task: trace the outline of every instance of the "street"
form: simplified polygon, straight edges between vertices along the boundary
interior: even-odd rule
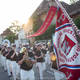
[[[52,69],[52,71],[48,66],[47,68],[43,73],[43,79],[46,80],[66,80],[63,74],[56,70]],[[0,64],[0,80],[9,80],[9,78],[7,74],[7,72],[4,72],[2,67],[1,66]],[[34,68],[33,69],[35,73],[35,80],[41,80],[39,78],[39,74],[38,69]],[[12,80],[11,78],[10,80]]]
[[[2,67],[0,65],[0,80],[9,80],[9,78],[7,74],[7,72],[4,72]]]
[[[44,80],[55,80],[54,77],[54,73],[52,72],[48,69],[43,72]],[[0,64],[0,80],[9,80],[9,78],[7,74],[7,72],[4,72],[2,67],[1,66]],[[38,70],[34,68],[35,72],[35,80],[40,80],[39,77],[39,75]]]

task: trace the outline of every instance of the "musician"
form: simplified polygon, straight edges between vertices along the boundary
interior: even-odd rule
[[[0,45],[0,65],[1,63],[1,53],[2,45]]]
[[[8,54],[8,48],[10,48],[6,46],[4,51],[3,54],[3,59],[4,71],[7,71],[6,60],[6,56],[4,56]]]
[[[28,56],[33,59],[35,59],[34,54],[34,53],[33,49],[29,49],[28,52]]]
[[[8,53],[5,55],[6,59],[6,64],[7,68],[8,76],[11,77],[11,69],[10,64],[11,66],[11,61],[9,57],[9,56],[11,52],[11,47],[8,47]]]
[[[41,51],[41,44],[38,44],[37,47],[37,49],[35,53],[35,58],[37,62],[36,65],[38,67],[40,75],[40,79],[43,80],[43,72],[45,69],[45,61],[44,56]]]
[[[16,45],[14,43],[12,46],[12,55],[10,56],[11,62],[12,71],[13,79],[16,80],[16,65],[17,65],[16,61],[17,57],[16,50]]]
[[[32,68],[33,68],[33,64],[36,63],[29,58],[27,50],[25,50],[24,54],[26,54],[22,57],[24,58],[19,61],[19,62],[21,70],[20,74],[21,76],[21,80],[27,80],[27,79],[31,80],[35,80],[34,76],[34,72]],[[23,48],[21,49],[25,49],[27,48]],[[23,52],[23,51],[22,50],[22,52]]]
[[[8,43],[6,41],[1,51],[2,55],[2,65],[4,69],[4,71],[7,71],[6,62],[6,57],[5,56],[8,52]]]
[[[45,61],[45,69],[49,68],[51,63],[50,57],[50,53],[49,50],[48,45],[44,44],[43,45],[41,50],[44,55]]]
[[[3,45],[1,49],[1,64],[3,68],[4,66],[4,58],[3,53],[5,53],[5,46]]]
[[[57,69],[56,57],[55,53],[53,52],[50,53],[51,67],[53,67],[51,68]]]
[[[25,55],[26,49],[27,48],[23,47],[20,49],[20,51],[17,57],[17,61],[16,62],[17,64],[16,69],[17,67],[16,76],[18,80],[20,77],[20,65],[22,64],[23,56]]]
[[[44,45],[43,43],[41,50],[44,56],[45,56],[47,52],[46,47],[45,43]]]
[[[14,80],[16,80],[15,77],[16,79],[15,74],[15,69],[17,68],[14,68],[16,62],[15,61],[15,56],[14,58],[15,54],[16,45],[14,44],[13,43],[7,55],[5,55],[7,59],[7,68],[9,77],[11,77],[11,71],[14,78]]]

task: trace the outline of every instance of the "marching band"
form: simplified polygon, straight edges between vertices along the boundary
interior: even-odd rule
[[[53,50],[49,48],[50,44],[49,45],[45,43],[46,44],[42,43],[44,44],[40,43],[38,43],[32,46],[28,45],[25,45],[27,44],[21,46],[20,48],[19,46],[20,49],[17,48],[15,44],[12,44],[10,47],[6,41],[5,44],[1,45],[0,46],[0,63],[4,69],[4,71],[7,71],[9,78],[13,77],[13,80],[35,80],[36,75],[35,74],[36,71],[34,71],[34,66],[37,70],[38,68],[39,75],[39,79],[42,80],[43,80],[43,71],[46,70],[48,64],[50,67],[52,63],[52,61],[50,57],[51,53],[52,55],[51,50]]]

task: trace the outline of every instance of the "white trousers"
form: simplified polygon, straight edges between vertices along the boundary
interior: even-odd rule
[[[35,80],[34,73],[33,69],[32,69],[28,71],[21,69],[20,76],[21,76],[21,80]]]
[[[1,64],[3,68],[4,66],[3,62],[4,64],[4,58],[2,54],[1,57]]]
[[[3,56],[3,65],[5,72],[7,70],[6,61],[6,57]]]
[[[2,66],[1,61],[1,56],[2,56],[0,51],[0,63]]]
[[[49,52],[47,52],[47,54],[45,56],[45,62],[46,64],[50,64],[51,63],[50,56]]]
[[[16,78],[19,79],[20,79],[20,64],[19,66],[17,62],[16,65]]]
[[[36,65],[37,68],[38,66],[40,77],[40,79],[43,80],[43,72],[46,68],[45,62],[40,63],[42,62],[37,62]]]
[[[12,67],[12,71],[13,79],[16,80],[16,65],[17,67],[16,61],[12,61],[11,63]]]
[[[8,75],[9,76],[11,76],[11,61],[7,59],[6,62],[7,69]]]

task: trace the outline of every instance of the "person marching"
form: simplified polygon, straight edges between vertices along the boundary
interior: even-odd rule
[[[26,48],[24,47],[23,47],[20,49],[20,53],[19,51],[16,62],[17,64],[16,69],[17,67],[16,75],[18,80],[19,78],[20,80],[20,65],[22,64],[21,60],[22,60],[24,55],[25,55]]]
[[[43,80],[43,72],[45,69],[45,61],[44,56],[41,51],[41,44],[37,44],[37,50],[35,52],[35,58],[37,62],[36,65],[38,67],[40,76],[40,80]]]
[[[20,71],[21,80],[35,80],[34,73],[33,68],[32,70],[34,62],[29,59],[27,49],[24,47],[22,48],[20,53],[24,54],[23,58],[18,62],[20,64],[21,72]]]
[[[2,65],[1,62],[1,55],[2,45],[0,45],[0,65]]]
[[[6,60],[6,56],[8,53],[9,47],[6,46],[4,51],[3,54],[3,63],[5,73],[7,70],[6,62],[7,58]]]
[[[7,65],[8,76],[10,77],[13,76],[14,80],[16,80],[16,60],[15,62],[16,58],[16,54],[15,49],[16,51],[16,45],[14,44],[12,44],[11,48],[9,50],[8,54],[5,55],[7,59],[6,63]],[[11,73],[12,73],[12,74],[11,75]]]
[[[6,52],[5,51],[6,46],[3,45],[1,49],[1,64],[4,69],[4,67],[5,57],[2,55]]]
[[[1,59],[2,65],[4,69],[4,71],[7,71],[6,60],[6,56],[4,55],[8,54],[8,49],[9,45],[7,41],[3,44],[3,45],[1,49],[1,54],[2,52]]]
[[[11,60],[11,64],[12,70],[13,79],[16,80],[16,64],[17,66],[16,61],[17,57],[16,52],[16,45],[14,43],[12,46],[12,55],[10,56]]]
[[[11,47],[8,48],[8,53],[5,55],[6,59],[6,64],[7,68],[8,76],[11,77],[11,58],[10,60],[11,52]]]

